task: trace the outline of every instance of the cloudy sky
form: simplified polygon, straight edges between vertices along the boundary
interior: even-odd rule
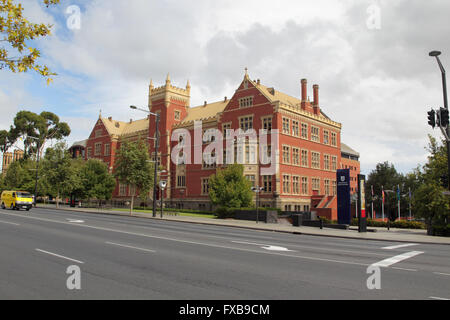
[[[405,173],[426,161],[427,133],[440,138],[440,132],[428,126],[426,113],[430,108],[443,106],[441,75],[436,62],[427,55],[430,50],[442,50],[441,62],[450,70],[450,24],[448,20],[450,2],[443,0],[341,0],[282,0],[278,1],[252,0],[122,0],[62,1],[59,6],[47,8],[37,0],[23,0],[26,15],[34,22],[47,22],[53,24],[53,35],[34,43],[42,52],[42,61],[59,74],[50,86],[36,74],[13,74],[5,70],[0,71],[0,129],[8,129],[16,112],[22,110],[55,112],[72,127],[72,133],[67,142],[86,139],[101,111],[103,116],[111,116],[119,120],[139,119],[146,116],[127,107],[131,104],[146,106],[150,78],[156,86],[163,85],[168,72],[175,86],[184,87],[191,80],[191,106],[221,100],[225,96],[231,97],[242,79],[246,66],[252,79],[260,79],[263,84],[296,97],[300,97],[300,79],[308,78],[310,96],[313,84],[320,84],[320,100],[324,112],[334,120],[343,124],[342,141],[360,153],[362,173],[369,174],[378,162],[390,161],[400,171]],[[77,12],[69,9],[70,5],[80,9],[80,24],[77,26]]]

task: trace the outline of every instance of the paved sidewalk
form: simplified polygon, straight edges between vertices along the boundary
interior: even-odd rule
[[[282,223],[274,224],[268,224],[261,222],[227,219],[216,219],[197,217],[177,216],[164,213],[162,220],[201,224],[225,226],[252,229],[256,230],[320,236],[358,239],[416,243],[445,244],[450,245],[450,238],[446,237],[427,236],[426,230],[408,229],[401,229],[391,228],[389,231],[385,228],[368,227],[368,229],[373,229],[377,232],[358,233],[356,230],[342,230],[327,228],[322,229],[314,227],[308,227],[304,226],[298,227]],[[71,211],[98,214],[103,214],[125,216],[130,216],[129,211],[116,211],[103,209],[71,208],[66,206],[62,206],[58,209],[53,205],[44,205],[40,204],[37,208]],[[161,220],[159,211],[156,217],[152,217],[152,213],[133,212],[132,216],[135,217]]]

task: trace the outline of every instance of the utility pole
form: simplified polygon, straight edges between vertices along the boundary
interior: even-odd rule
[[[448,122],[448,116],[449,112],[448,103],[447,93],[446,80],[446,72],[438,56],[441,55],[441,51],[433,51],[429,53],[429,56],[436,58],[438,64],[441,71],[442,76],[443,94],[444,104],[444,108],[440,110],[440,113],[444,112],[445,116],[446,123],[441,123],[445,121],[441,121],[440,121],[439,125],[443,133],[446,138],[447,146],[447,154],[448,170],[447,174],[449,178],[448,181],[448,188],[450,191],[450,126]],[[442,120],[442,116],[441,119]]]

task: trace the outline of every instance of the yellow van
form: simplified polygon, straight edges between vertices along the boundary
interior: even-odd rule
[[[21,191],[3,191],[1,195],[1,208],[3,209],[10,208],[11,210],[15,210],[26,209],[28,212],[31,208],[33,203],[33,196],[29,192]]]

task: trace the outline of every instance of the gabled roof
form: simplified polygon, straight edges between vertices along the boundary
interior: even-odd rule
[[[197,120],[204,120],[216,118],[226,107],[231,100],[216,102],[196,107],[188,108],[188,113],[187,115],[180,124],[185,124]]]
[[[109,134],[110,135],[114,135],[118,136],[125,135],[131,135],[141,131],[149,130],[149,118],[128,122],[117,121],[110,118],[101,118],[104,125]]]

